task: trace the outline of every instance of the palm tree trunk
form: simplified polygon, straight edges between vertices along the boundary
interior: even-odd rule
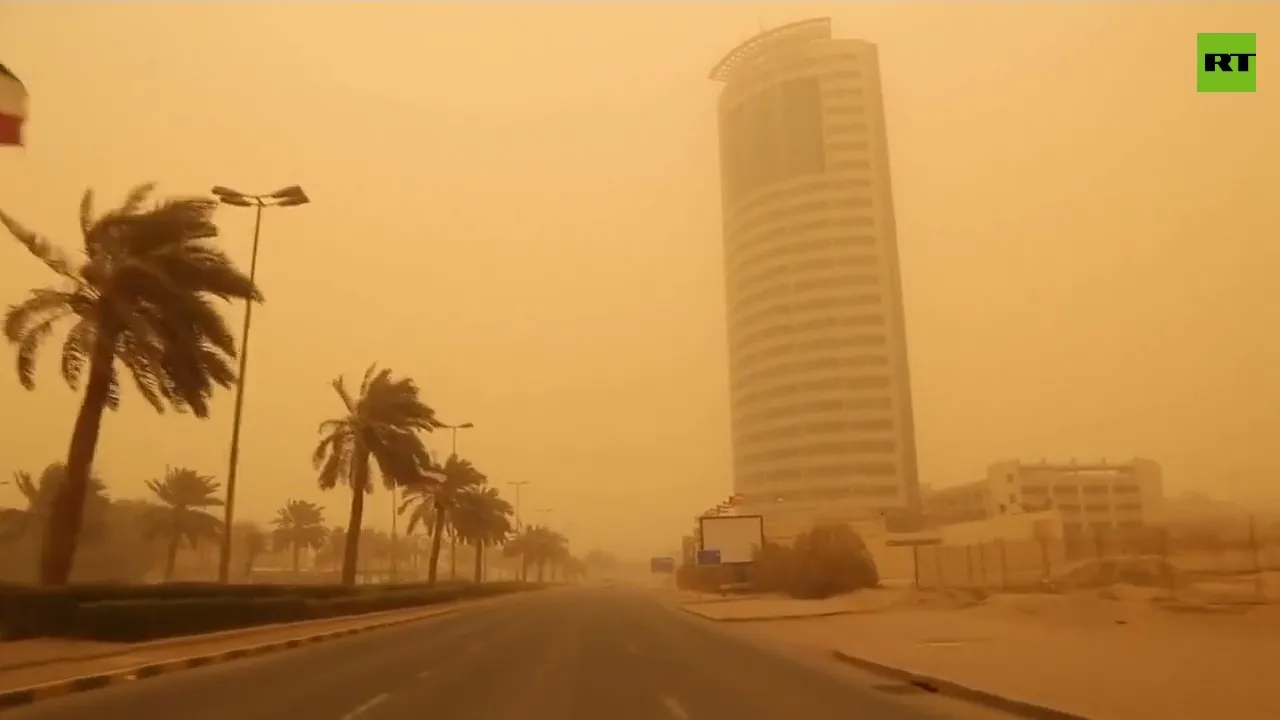
[[[349,587],[355,585],[359,554],[359,540],[361,531],[365,489],[369,479],[368,454],[362,443],[357,442],[352,471],[352,499],[345,542],[341,583]]]
[[[101,428],[102,415],[109,396],[117,335],[113,328],[101,326],[90,360],[89,375],[84,397],[73,428],[64,478],[54,493],[48,526],[43,536],[40,572],[41,584],[48,586],[61,586],[68,582],[73,565],[81,528],[91,469]]]
[[[477,541],[473,543],[474,557],[474,582],[478,583],[482,582],[483,554],[483,542]]]
[[[170,581],[175,573],[176,559],[179,547],[180,537],[175,530],[167,549],[165,571],[164,569],[164,581]]]
[[[457,576],[457,549],[458,547],[456,535],[451,535],[450,540],[451,540],[450,549],[450,580],[456,580]]]
[[[442,536],[446,519],[444,513],[437,511],[435,521],[435,525],[432,536],[432,547],[429,561],[428,576],[428,584],[435,584],[437,577],[437,570],[442,541]]]
[[[296,540],[292,544],[292,569],[295,576],[295,582],[300,569],[300,559],[301,545]]]

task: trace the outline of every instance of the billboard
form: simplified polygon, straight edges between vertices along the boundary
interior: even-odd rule
[[[717,551],[719,556],[719,564],[736,564],[753,562],[764,542],[763,517],[759,515],[726,515],[722,516],[701,517],[699,521],[701,551]]]

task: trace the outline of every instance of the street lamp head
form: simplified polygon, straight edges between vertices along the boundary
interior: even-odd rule
[[[251,207],[254,203],[250,198],[242,193],[223,186],[216,186],[211,189],[212,194],[216,196],[220,202],[229,205],[244,207]]]
[[[310,202],[309,198],[300,186],[294,185],[276,191],[269,196],[274,199],[276,205],[284,207],[302,205]]]
[[[470,429],[475,427],[473,423],[468,422],[457,426],[456,425],[457,429]]]

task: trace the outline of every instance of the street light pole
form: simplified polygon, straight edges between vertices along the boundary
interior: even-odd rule
[[[451,431],[451,451],[453,456],[457,456],[457,436],[459,430],[471,429],[475,427],[473,423],[469,422],[455,425],[443,425],[442,427]]]
[[[242,330],[236,392],[234,404],[232,434],[229,453],[229,460],[218,578],[220,583],[229,582],[232,543],[231,542],[241,429],[253,302],[246,301]],[[267,195],[247,195],[218,185],[211,191],[223,203],[231,206],[255,208],[255,222],[251,253],[249,277],[252,283],[256,283],[256,269],[260,240],[260,233],[263,210],[268,206],[284,207],[301,205],[309,202],[309,198],[299,186],[291,186]]]
[[[515,488],[515,513],[516,527],[517,533],[521,528],[521,510],[520,512],[521,487],[528,484],[531,481],[511,481],[507,483]]]

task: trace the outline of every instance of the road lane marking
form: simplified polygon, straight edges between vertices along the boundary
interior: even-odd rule
[[[663,703],[671,714],[678,720],[689,720],[689,715],[675,698],[668,696],[663,696]]]
[[[384,693],[375,697],[358,707],[356,709],[344,716],[343,720],[351,720],[364,713],[388,699],[388,694]]]
[[[418,675],[419,678],[425,678],[429,676],[433,671],[429,669],[421,672]]]

